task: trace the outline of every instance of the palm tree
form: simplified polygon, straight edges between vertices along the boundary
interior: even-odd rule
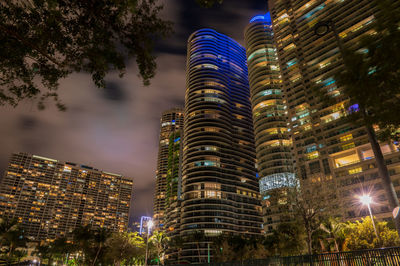
[[[7,261],[12,261],[19,258],[22,254],[18,251],[17,253],[17,248],[25,248],[27,240],[24,236],[24,232],[22,228],[17,219],[0,218],[0,244],[1,244],[0,248],[7,247],[7,254],[5,257]]]
[[[51,245],[43,243],[39,243],[35,248],[35,250],[33,253],[33,255],[38,256],[40,259],[42,263],[44,263],[46,260],[48,265],[52,265],[52,262],[54,255]]]
[[[170,240],[170,239],[166,234],[165,232],[161,231],[155,231],[149,240],[154,246],[156,250],[158,259],[158,266],[161,261],[164,266],[164,254],[167,247],[167,245]]]
[[[171,238],[171,244],[170,242],[171,249],[172,249],[177,252],[177,261],[179,265],[180,263],[180,254],[183,247],[184,241],[184,239],[178,235]]]
[[[339,252],[342,251],[342,247],[345,239],[344,231],[346,227],[346,224],[341,222],[339,218],[334,218],[330,217],[325,223],[321,223],[320,225],[320,229],[327,233],[329,236],[328,240],[329,239],[333,240],[335,249],[334,247],[335,252]]]
[[[69,243],[66,237],[60,237],[56,239],[50,244],[50,252],[56,261],[60,261],[64,264],[65,263],[67,263],[68,257],[68,255],[74,252],[74,251],[78,251],[79,249],[76,245]]]
[[[129,264],[129,263],[133,263],[135,265],[141,265],[144,260],[144,246],[145,248],[144,240],[137,232],[133,233],[125,232],[120,233],[113,233],[107,240],[105,244],[106,248],[106,258],[111,262],[108,264],[119,265],[124,261]]]
[[[108,229],[104,228],[100,228],[95,231],[93,236],[93,240],[96,246],[97,245],[98,245],[96,254],[92,264],[92,266],[94,266],[99,256],[99,255],[107,240],[111,235],[111,233]]]
[[[193,232],[188,236],[187,242],[195,242],[197,247],[199,263],[201,263],[202,262],[200,250],[200,243],[204,241],[205,240],[205,236],[204,231],[198,230],[197,230]]]
[[[93,251],[91,246],[91,242],[93,238],[93,232],[90,225],[84,225],[86,226],[81,226],[75,229],[73,233],[73,240],[75,247],[78,251],[79,255],[77,259],[78,259],[79,262],[86,262],[86,264],[89,260],[90,255]],[[83,258],[81,258],[81,253],[83,253]]]

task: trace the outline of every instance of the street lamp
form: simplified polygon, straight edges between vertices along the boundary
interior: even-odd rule
[[[327,34],[328,34],[329,31],[332,31],[334,35],[336,41],[340,51],[343,57],[344,51],[344,47],[342,42],[339,36],[339,34],[337,30],[335,22],[331,20],[327,20],[329,21],[321,21],[317,23],[314,27],[314,32],[317,36],[321,37]]]
[[[374,202],[372,202],[372,198],[371,196],[367,194],[363,194],[362,196],[359,196],[360,201],[363,205],[367,205],[371,219],[374,231],[376,236],[380,243],[382,243],[380,238],[377,232],[371,209],[370,204]]]
[[[147,230],[146,245],[146,249],[145,262],[145,266],[149,265],[147,264],[148,256],[148,242],[152,226],[153,226],[153,222],[152,220],[148,220],[147,225]]]

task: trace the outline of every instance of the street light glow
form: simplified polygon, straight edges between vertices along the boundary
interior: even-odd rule
[[[365,205],[370,205],[372,202],[372,197],[368,195],[363,195],[359,197],[361,203]]]
[[[152,228],[153,224],[153,221],[151,220],[150,219],[147,223],[148,228]]]

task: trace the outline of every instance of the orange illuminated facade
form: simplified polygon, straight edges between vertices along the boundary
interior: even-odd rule
[[[77,226],[90,224],[95,228],[107,228],[113,231],[120,232],[127,231],[131,196],[133,185],[132,179],[119,175],[98,170],[88,166],[76,164],[24,153],[12,154],[8,167],[0,184],[0,217],[16,218],[22,224],[28,238],[34,241],[50,241],[61,236],[68,237]]]

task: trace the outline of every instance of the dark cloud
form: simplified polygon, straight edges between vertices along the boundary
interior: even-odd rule
[[[222,6],[209,9],[203,9],[197,6],[194,0],[164,0],[165,11],[163,15],[174,22],[175,33],[169,38],[159,43],[157,47],[157,73],[150,86],[144,87],[141,80],[137,78],[137,70],[133,61],[129,62],[125,77],[120,80],[117,75],[109,75],[107,86],[104,90],[95,87],[89,75],[83,74],[75,74],[61,82],[59,93],[61,98],[68,108],[67,112],[59,112],[49,102],[49,107],[43,111],[37,111],[35,102],[26,101],[15,109],[7,106],[0,107],[0,137],[2,144],[0,151],[0,172],[4,171],[11,152],[27,152],[65,161],[70,161],[87,165],[110,172],[119,173],[134,179],[131,220],[137,220],[141,215],[152,215],[152,208],[158,147],[158,140],[160,115],[164,110],[178,106],[183,106],[185,89],[186,45],[187,39],[192,32],[200,28],[209,27],[228,35],[243,44],[243,30],[252,16],[264,13],[266,8],[266,0],[245,1],[241,0],[225,0]]]
[[[23,130],[31,130],[36,126],[38,125],[38,120],[31,116],[25,115],[21,115],[19,119],[20,125],[20,129]]]
[[[120,83],[113,81],[107,81],[106,83],[106,87],[102,89],[104,98],[108,100],[113,101],[120,102],[120,103],[125,101],[127,96],[123,88]]]

